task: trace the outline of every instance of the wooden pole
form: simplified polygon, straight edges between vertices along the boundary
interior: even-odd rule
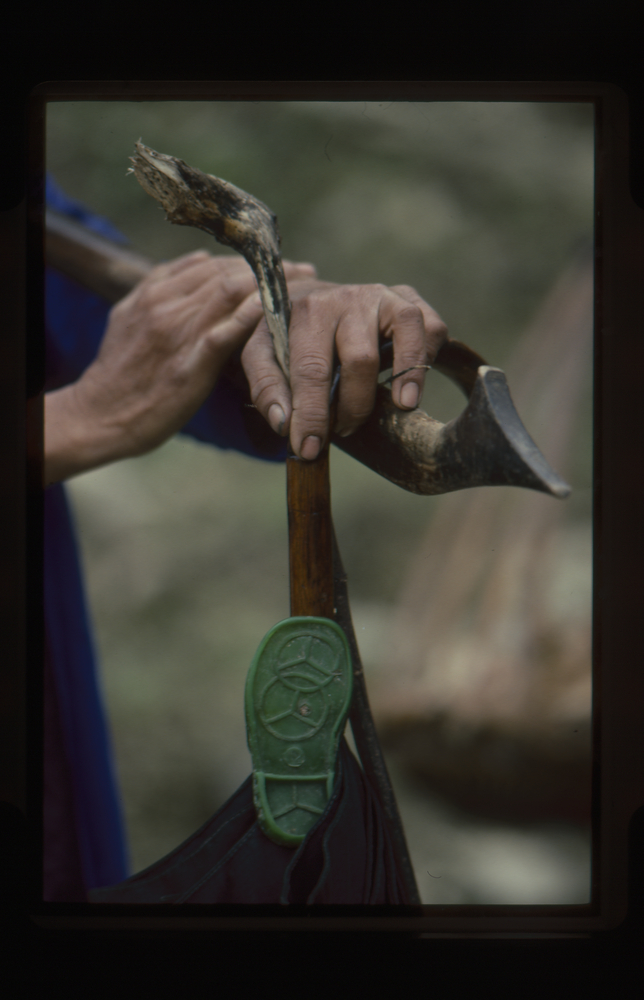
[[[329,452],[328,443],[315,461],[306,462],[289,453],[287,460],[287,503],[288,507],[291,615],[324,617],[336,621],[345,632],[351,652],[353,672],[353,696],[349,715],[352,732],[365,775],[382,807],[385,821],[392,843],[396,867],[407,905],[420,905],[421,901],[395,797],[369,706],[363,670],[351,617],[346,577],[332,523],[330,501]]]
[[[330,504],[329,458],[328,444],[314,462],[303,461],[290,453],[287,459],[287,499],[289,532],[290,604],[292,617],[313,616],[334,619],[334,609],[332,535]]]

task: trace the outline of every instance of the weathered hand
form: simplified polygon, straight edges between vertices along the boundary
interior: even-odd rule
[[[289,433],[291,446],[296,454],[306,459],[314,460],[329,431],[329,398],[335,349],[342,366],[335,429],[341,435],[351,434],[365,421],[373,409],[379,368],[379,347],[382,340],[392,339],[394,351],[393,374],[412,369],[391,383],[394,404],[405,410],[414,409],[420,402],[426,371],[412,366],[431,364],[447,336],[447,328],[435,311],[410,286],[341,285],[293,276],[288,285],[292,308],[289,332],[291,391],[276,362],[266,322],[262,320],[242,351],[242,363],[248,378],[253,402],[275,430],[284,436]]]
[[[207,398],[231,353],[244,344],[263,316],[255,279],[249,265],[239,256],[214,257],[202,250],[158,267],[112,310],[99,354],[77,382],[45,396],[45,482],[49,484],[109,462],[146,453],[166,441],[188,421]],[[311,266],[285,263],[286,278],[309,276],[315,273]]]

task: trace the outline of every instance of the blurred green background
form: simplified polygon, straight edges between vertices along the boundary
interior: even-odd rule
[[[66,192],[112,220],[139,251],[160,261],[204,246],[216,253],[228,253],[199,231],[168,225],[162,211],[126,172],[136,139],[249,190],[278,214],[284,258],[314,262],[321,278],[338,282],[410,283],[442,315],[453,337],[465,341],[494,365],[505,367],[522,332],[563,270],[593,243],[593,106],[556,103],[126,102],[50,102],[47,112],[47,168]],[[78,477],[69,484],[79,530],[130,838],[132,871],[138,871],[178,845],[223,803],[250,771],[243,716],[243,687],[249,663],[265,631],[289,613],[284,468],[202,446],[181,436],[147,456]],[[447,497],[421,498],[403,492],[335,450],[331,459],[334,520],[348,575],[354,618],[367,673],[375,668],[395,600],[420,534]],[[589,379],[578,417],[567,519],[589,531],[591,508],[592,397]],[[442,902],[548,902],[536,883],[508,889],[502,878],[482,888],[464,876]],[[430,371],[422,406],[443,421],[462,410],[462,397],[444,378]],[[562,877],[551,880],[552,900],[563,891],[569,902],[579,889]],[[579,858],[572,832],[562,851]],[[409,804],[410,823],[425,805]],[[395,777],[404,799],[404,776]],[[547,458],[549,442],[538,441]]]

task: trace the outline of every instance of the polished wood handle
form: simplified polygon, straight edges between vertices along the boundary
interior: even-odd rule
[[[329,455],[328,444],[315,461],[307,462],[289,454],[287,460],[287,501],[289,534],[290,602],[292,616],[314,616],[334,619],[334,594],[332,528],[330,503]]]

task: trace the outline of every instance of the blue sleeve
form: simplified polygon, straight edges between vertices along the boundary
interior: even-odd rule
[[[46,373],[45,392],[75,382],[96,356],[106,327],[110,304],[94,293],[86,290],[64,275],[47,267],[45,302],[46,340]],[[209,398],[181,432],[222,449],[233,449],[248,455],[270,461],[283,461],[286,456],[286,442],[273,433],[254,410],[249,409],[243,393],[232,381],[223,376]],[[108,220],[89,212],[84,206],[65,195],[48,175],[46,185],[47,207],[71,217],[103,236],[124,244],[128,241]]]
[[[63,484],[56,484],[45,491],[44,502],[44,613],[46,653],[54,678],[57,704],[74,804],[73,815],[65,819],[76,831],[86,889],[118,882],[127,877],[129,868],[127,841],[114,761],[109,723],[105,714],[93,640],[90,614],[86,602],[71,516]]]

